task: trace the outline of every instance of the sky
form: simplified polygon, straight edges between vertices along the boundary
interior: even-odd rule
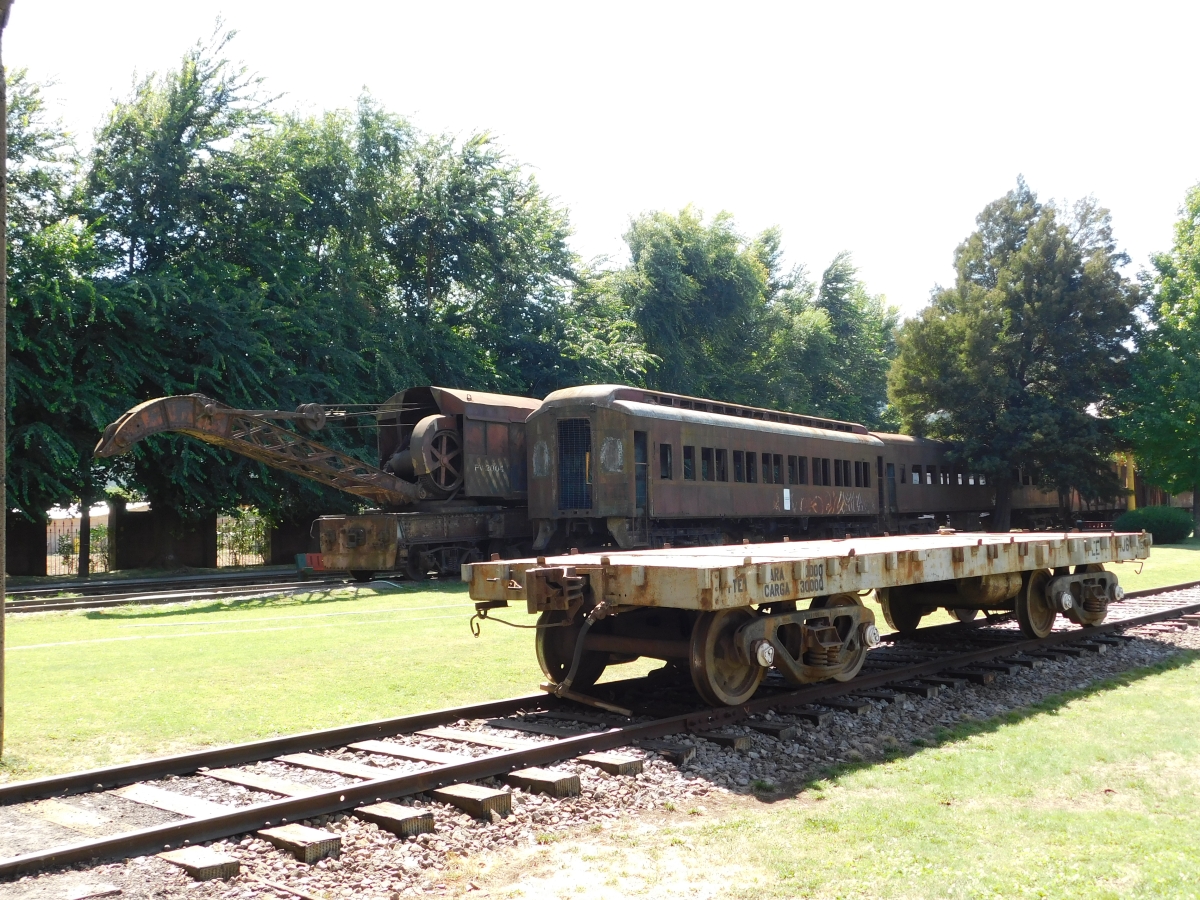
[[[281,110],[309,113],[352,106],[363,90],[425,131],[466,135],[487,130],[570,211],[576,253],[623,263],[628,222],[643,212],[695,206],[709,216],[727,210],[747,237],[773,225],[781,228],[787,260],[817,277],[838,251],[850,250],[868,287],[911,316],[925,304],[934,285],[953,283],[953,249],[971,232],[978,212],[1024,177],[1041,198],[1067,204],[1090,194],[1111,210],[1117,241],[1132,256],[1131,275],[1169,245],[1186,189],[1200,180],[1196,37],[1200,32],[1200,3],[701,3],[567,3],[254,0],[197,4],[152,0],[15,0],[3,44],[4,63],[56,84],[48,94],[83,148],[115,100],[128,96],[136,78],[172,68],[187,48],[212,34],[218,15],[237,33],[228,54],[262,76]]]

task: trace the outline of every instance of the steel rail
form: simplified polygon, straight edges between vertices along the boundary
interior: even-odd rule
[[[552,764],[584,753],[615,749],[637,741],[687,731],[698,732],[739,721],[760,712],[808,704],[927,675],[946,669],[1047,647],[1076,642],[1122,629],[1172,619],[1200,610],[1200,601],[1084,628],[1055,632],[1045,638],[1017,640],[911,665],[895,667],[849,681],[818,684],[787,693],[761,697],[737,707],[700,710],[487,755],[460,763],[436,765],[421,771],[379,778],[302,797],[288,798],[35,852],[0,861],[0,879],[95,859],[146,854],[354,808],[359,805],[408,796],[451,784],[492,777],[525,767]],[[0,800],[31,799],[71,789],[128,783],[128,778],[191,772],[202,766],[235,765],[291,751],[424,728],[451,715],[474,718],[549,706],[554,699],[542,694],[299,735],[25,783],[0,788]]]
[[[534,694],[327,729],[305,732],[251,742],[25,781],[0,785],[0,806],[89,791],[104,790],[149,779],[192,773],[201,768],[228,767],[269,759],[282,754],[307,751],[433,727],[462,719],[503,716],[522,709],[547,709],[560,704],[547,693]]]
[[[297,593],[346,585],[345,578],[331,578],[296,581],[262,582],[253,584],[207,587],[158,593],[151,591],[58,598],[30,598],[9,602],[6,612],[13,613],[86,609],[98,609],[126,605],[156,605],[185,602],[200,599],[216,599],[290,592]]]
[[[297,573],[293,565],[276,565],[267,567],[260,567],[260,571],[214,572],[169,576],[156,576],[132,578],[87,579],[83,581],[77,579],[33,584],[15,588],[12,594],[23,597],[31,597],[50,593],[68,591],[90,592],[94,595],[129,592],[137,588],[178,588],[227,585],[235,586],[267,581],[277,581],[295,577]]]

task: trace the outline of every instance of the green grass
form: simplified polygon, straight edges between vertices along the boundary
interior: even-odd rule
[[[1085,694],[1074,694],[1026,713],[952,732],[932,748],[873,765],[862,765],[773,803],[738,803],[719,813],[710,825],[682,818],[655,834],[656,845],[688,848],[674,863],[676,869],[702,866],[741,873],[721,896],[754,898],[787,897],[1192,897],[1200,883],[1200,740],[1200,655],[1188,653],[1182,661],[1118,679]]]
[[[1108,566],[1110,570],[1117,574],[1122,585],[1128,591],[1143,590],[1200,580],[1200,538],[1192,537],[1178,544],[1153,546],[1149,558],[1140,567],[1136,562]]]
[[[467,624],[472,611],[465,585],[450,583],[431,587],[310,593],[286,598],[149,607],[131,607],[83,613],[9,615],[7,623],[7,714],[5,752],[0,779],[28,778],[194,748],[429,710],[435,708],[536,692],[542,677],[534,656],[532,632],[485,622],[481,638],[472,637]],[[621,678],[646,671],[648,663],[613,667],[606,677]],[[501,617],[528,625],[524,610],[516,609]]]

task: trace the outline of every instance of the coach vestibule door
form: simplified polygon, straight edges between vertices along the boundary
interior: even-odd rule
[[[647,433],[642,431],[634,431],[635,502],[636,514],[640,516],[648,516],[648,460]]]

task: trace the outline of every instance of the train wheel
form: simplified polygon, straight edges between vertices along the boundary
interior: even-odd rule
[[[584,620],[580,615],[570,625],[564,626],[558,624],[566,621],[567,611],[544,611],[538,618],[535,645],[539,665],[549,680],[555,684],[562,684],[570,671],[578,639]],[[584,651],[571,684],[571,689],[584,689],[594,685],[602,674],[608,661],[609,654],[595,651]]]
[[[738,705],[748,700],[755,693],[767,670],[755,662],[741,659],[734,644],[734,635],[741,626],[753,618],[753,613],[746,608],[701,613],[694,626],[691,641],[690,666],[693,683],[703,699],[715,706]]]
[[[860,634],[851,634],[856,627],[848,617],[841,617],[841,621],[834,615],[832,622],[844,642],[852,641],[855,645],[848,660],[840,672],[833,676],[835,680],[843,682],[853,679],[860,671],[865,661],[868,649]],[[856,594],[842,593],[829,597],[823,607],[828,608],[855,606],[863,606]]]
[[[1045,637],[1051,632],[1057,613],[1046,595],[1045,588],[1051,577],[1047,570],[1034,570],[1029,576],[1016,600],[1016,613],[1021,630],[1027,637],[1038,638]]]
[[[885,620],[892,629],[900,633],[911,633],[917,629],[923,614],[922,608],[918,605],[904,600],[896,588],[881,588],[876,591],[877,599],[882,609]]]
[[[1087,626],[1097,625],[1103,622],[1107,615],[1108,605],[1107,600],[1100,601],[1089,598],[1083,602],[1083,608],[1073,607],[1065,614],[1075,625]],[[1106,571],[1103,565],[1094,563],[1075,566],[1074,574],[1096,574]]]
[[[406,562],[405,571],[407,577],[410,581],[417,582],[425,580],[428,574],[428,568],[427,563],[422,552],[414,548],[409,550]]]
[[[951,617],[960,622],[968,622],[973,620],[978,617],[979,609],[948,608],[947,611]]]

